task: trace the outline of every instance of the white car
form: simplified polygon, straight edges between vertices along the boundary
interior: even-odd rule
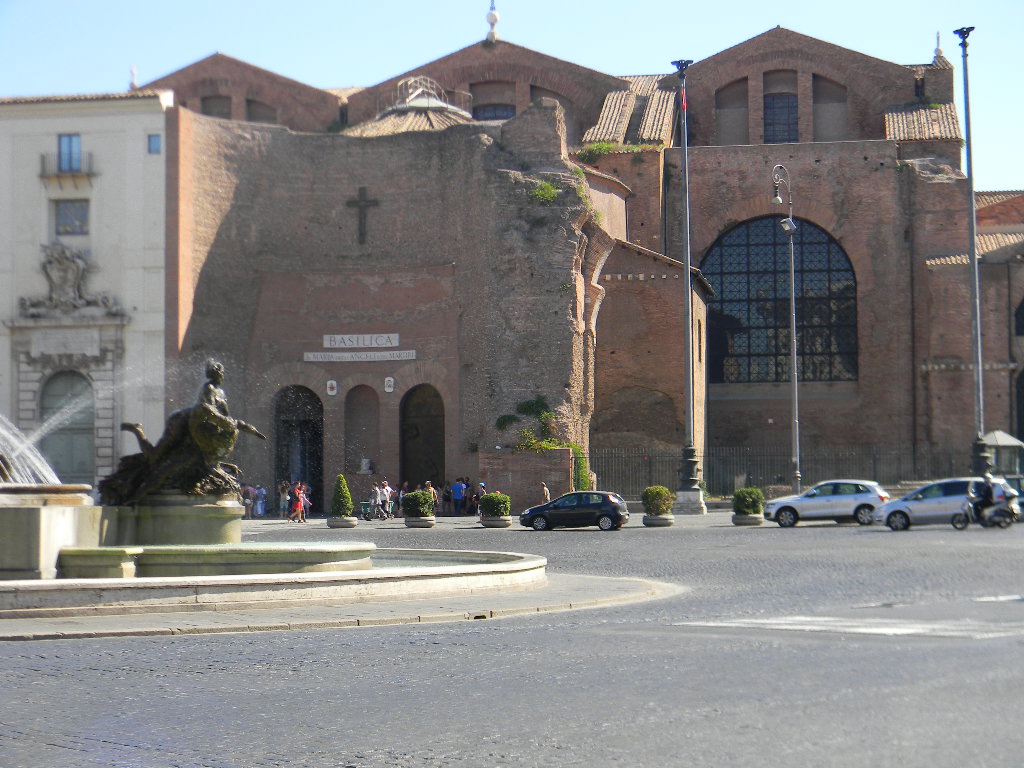
[[[766,502],[764,509],[765,520],[777,522],[780,527],[791,527],[801,520],[834,520],[838,522],[855,521],[862,525],[869,525],[872,521],[872,514],[876,507],[889,501],[890,495],[874,481],[842,479],[825,481],[817,484],[801,494],[772,499]]]
[[[879,507],[873,513],[874,522],[886,525],[894,531],[906,530],[912,525],[937,524],[947,524],[951,522],[953,515],[960,511],[969,493],[979,494],[985,481],[979,477],[958,477],[938,480],[917,488],[904,496]],[[1009,499],[1011,506],[1016,507],[1017,503],[1013,489],[1001,478],[994,478],[995,496],[997,501]]]

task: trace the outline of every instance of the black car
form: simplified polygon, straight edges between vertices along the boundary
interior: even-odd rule
[[[603,530],[619,529],[629,517],[627,504],[618,494],[604,491],[578,491],[568,493],[542,505],[530,508],[520,515],[520,524],[538,530],[546,530],[557,526],[572,527],[580,527],[596,525]]]

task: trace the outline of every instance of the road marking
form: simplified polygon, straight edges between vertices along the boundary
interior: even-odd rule
[[[873,635],[884,636],[911,636],[986,639],[1020,636],[1024,636],[1024,622],[985,622],[968,619],[924,621],[875,618],[852,619],[848,618],[823,616],[792,616],[763,619],[743,619],[700,622],[696,621],[676,622],[672,625],[708,628],[724,628]]]

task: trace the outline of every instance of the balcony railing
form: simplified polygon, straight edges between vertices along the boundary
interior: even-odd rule
[[[45,153],[41,155],[41,168],[40,177],[45,178],[76,177],[91,177],[97,175],[94,169],[92,152],[86,152],[75,155],[61,155],[57,153]]]

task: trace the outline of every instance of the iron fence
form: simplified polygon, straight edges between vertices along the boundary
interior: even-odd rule
[[[801,457],[802,482],[805,487],[830,478],[850,478],[874,480],[888,487],[934,478],[970,474],[970,449],[926,449],[918,447],[858,446],[807,450]],[[792,485],[791,453],[787,447],[781,446],[746,447],[713,447],[698,457],[707,494],[718,496],[729,496],[738,488],[750,486]],[[592,451],[587,460],[600,488],[615,491],[630,499],[639,499],[643,489],[651,485],[662,485],[674,490],[680,486],[681,451],[671,452],[640,449],[605,449]]]

